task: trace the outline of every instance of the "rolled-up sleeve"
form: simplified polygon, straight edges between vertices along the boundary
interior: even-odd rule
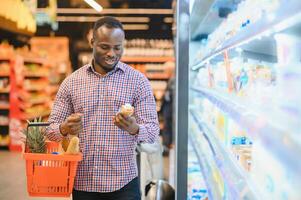
[[[137,122],[139,126],[139,132],[136,137],[138,143],[153,143],[158,139],[159,131],[160,131],[159,126],[158,117],[156,109],[156,105],[153,93],[149,82],[145,76],[142,76],[137,87],[134,98],[134,107],[135,111],[134,112]]]
[[[71,99],[68,88],[68,78],[63,81],[63,82],[60,87],[55,99],[51,113],[48,121],[50,125],[46,130],[46,135],[49,140],[56,141],[61,141],[63,137],[60,132],[59,126],[67,117],[67,116],[71,115],[74,111]]]

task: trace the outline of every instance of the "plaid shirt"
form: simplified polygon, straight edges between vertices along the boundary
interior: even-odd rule
[[[47,130],[47,136],[50,140],[59,141],[63,138],[59,130],[59,126],[67,117],[73,113],[83,113],[83,132],[79,134],[80,142],[80,148],[83,155],[83,159],[79,164],[75,180],[74,187],[77,190],[95,192],[110,192],[115,191],[123,187],[133,179],[138,176],[135,152],[136,145],[141,142],[152,143],[157,139],[159,132],[159,126],[154,97],[151,88],[150,84],[146,77],[138,71],[119,61],[114,70],[103,76],[97,73],[94,69],[91,64],[86,65],[73,73],[63,81],[57,94],[49,120],[51,124]],[[126,103],[130,103],[135,109],[134,113],[139,127],[139,133],[134,136],[122,130],[115,126],[112,119],[118,111],[121,106]]]

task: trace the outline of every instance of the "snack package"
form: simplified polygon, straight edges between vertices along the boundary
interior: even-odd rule
[[[78,154],[79,152],[79,138],[75,136],[73,137],[72,138],[69,143],[67,150],[65,154]]]

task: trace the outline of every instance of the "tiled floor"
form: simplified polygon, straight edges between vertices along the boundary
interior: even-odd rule
[[[25,162],[22,157],[22,153],[14,153],[7,151],[0,151],[0,200],[70,200],[71,198],[30,198],[27,193],[26,184],[25,166]]]
[[[15,153],[7,151],[0,151],[0,200],[69,200],[72,198],[32,198],[28,196],[26,186],[25,162],[22,157],[22,153]],[[168,169],[169,162],[168,157],[164,157],[163,161],[164,163],[164,179],[167,180],[169,173],[169,167]]]

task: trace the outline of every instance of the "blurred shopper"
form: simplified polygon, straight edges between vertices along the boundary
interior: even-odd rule
[[[120,61],[123,51],[125,35],[122,25],[118,20],[112,17],[104,17],[95,22],[91,44],[93,51],[93,59],[91,63],[80,68],[64,80],[56,97],[49,121],[51,125],[47,131],[48,138],[59,142],[64,137],[69,135],[77,135],[80,139],[80,148],[83,155],[83,161],[79,163],[73,191],[73,200],[80,200],[118,199],[127,200],[137,200],[141,198],[140,194],[135,151],[136,145],[141,142],[152,143],[158,139],[159,127],[155,101],[150,84],[146,77],[141,73]],[[127,117],[118,112],[120,107],[128,102],[134,107],[134,116]]]
[[[164,155],[168,155],[169,153],[169,149],[170,149],[173,142],[173,118],[174,114],[173,107],[173,100],[175,85],[175,78],[171,77],[169,81],[164,96],[163,103],[161,108],[161,112],[163,116],[164,127],[163,130],[162,134],[163,138],[164,154]]]

